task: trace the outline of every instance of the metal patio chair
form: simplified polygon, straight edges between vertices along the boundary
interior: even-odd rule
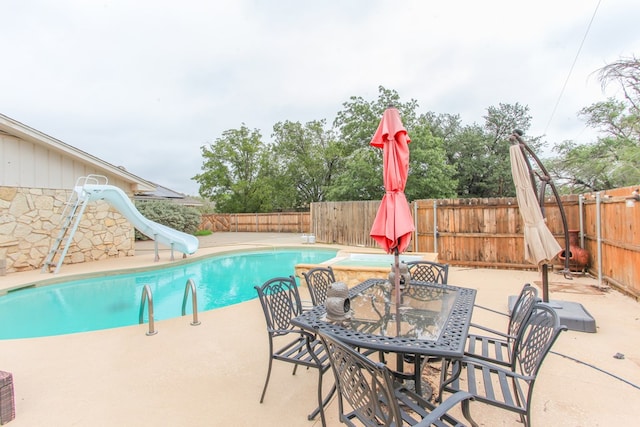
[[[260,286],[255,286],[265,317],[269,341],[269,361],[267,374],[260,401],[263,402],[268,385],[274,360],[294,364],[293,375],[295,375],[298,365],[318,369],[318,385],[317,389],[318,407],[307,417],[311,420],[320,413],[323,427],[326,425],[323,408],[328,402],[335,391],[335,385],[323,401],[322,390],[323,374],[331,368],[328,356],[320,340],[312,334],[294,326],[290,321],[302,313],[302,305],[297,285],[294,276],[272,278]]]
[[[443,284],[447,284],[449,265],[430,261],[408,261],[406,263],[412,280]]]
[[[313,306],[320,305],[324,303],[326,299],[327,291],[330,285],[336,281],[333,270],[330,266],[325,267],[319,267],[313,268],[306,272],[302,273],[308,287]]]
[[[510,314],[501,312],[477,304],[473,307],[483,309],[508,318],[508,325],[505,333],[482,325],[471,322],[470,327],[482,331],[489,334],[471,333],[468,334],[467,343],[465,354],[505,366],[512,366],[512,354],[513,346],[526,322],[531,314],[536,303],[541,301],[538,295],[537,288],[529,284],[525,284],[514,304]]]
[[[445,392],[456,393],[460,391],[466,391],[472,394],[477,401],[518,413],[525,427],[531,426],[531,403],[535,381],[542,363],[560,333],[568,328],[560,324],[558,316],[554,309],[543,303],[536,303],[533,312],[524,325],[522,333],[515,343],[512,356],[513,369],[483,360],[466,356],[462,359],[450,361],[451,370],[443,368],[439,398]],[[462,408],[464,416],[473,426],[477,426],[470,413],[469,401],[462,401]],[[464,380],[459,379],[464,374]]]
[[[323,341],[330,358],[332,369],[338,389],[338,401],[340,421],[350,426],[363,425],[367,427],[392,426],[464,426],[458,421],[446,412],[462,401],[471,398],[471,394],[464,392],[456,393],[437,407],[396,382],[388,368],[383,363],[372,361],[338,339],[326,333],[318,332],[318,336]],[[356,420],[360,423],[356,425],[352,420]]]

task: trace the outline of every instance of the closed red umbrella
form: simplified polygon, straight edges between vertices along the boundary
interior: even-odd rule
[[[409,205],[404,192],[409,168],[409,150],[408,145],[410,139],[402,123],[399,113],[396,108],[390,107],[385,110],[381,121],[370,143],[373,147],[383,148],[383,179],[386,192],[382,199],[369,235],[387,252],[395,254],[395,286],[396,306],[400,304],[400,294],[399,283],[400,279],[399,264],[399,253],[404,252],[408,247],[414,227]]]

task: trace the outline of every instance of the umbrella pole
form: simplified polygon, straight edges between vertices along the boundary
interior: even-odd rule
[[[548,269],[548,265],[545,261],[542,266],[542,279],[543,297],[543,301],[545,302],[549,302],[549,290]]]
[[[394,256],[394,267],[395,271],[394,284],[395,302],[396,308],[396,335],[399,336],[400,334],[400,299],[401,301],[400,284],[399,256],[398,249],[396,245]]]
[[[398,246],[396,245],[394,252],[394,270],[395,268],[394,283],[395,306],[396,312],[396,336],[400,336],[400,324],[401,320],[400,305],[400,280],[399,259],[399,255]],[[397,372],[403,372],[403,355],[398,353],[396,357],[397,361]]]

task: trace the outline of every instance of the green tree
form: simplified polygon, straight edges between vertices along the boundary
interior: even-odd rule
[[[407,181],[405,192],[409,200],[433,198],[451,198],[456,196],[457,182],[454,178],[455,172],[455,167],[447,161],[444,138],[433,136],[431,132],[430,124],[427,117],[421,116],[411,131],[410,156],[410,171]]]
[[[455,116],[446,122],[449,126],[449,130],[456,130],[453,134],[449,132],[446,147],[448,160],[456,167],[456,178],[458,182],[457,192],[460,197],[499,197],[514,196],[515,192],[510,171],[509,146],[508,138],[514,129],[519,129],[525,132],[529,129],[531,120],[528,106],[523,106],[519,104],[501,104],[496,107],[492,106],[487,108],[487,113],[484,117],[485,123],[481,126],[476,124],[458,127]],[[539,143],[538,139],[530,138],[526,141],[533,147],[538,147]],[[445,133],[444,129],[439,133]]]
[[[286,188],[282,188],[282,191],[292,191],[294,196],[291,205],[298,208],[307,208],[311,202],[325,201],[327,190],[331,185],[336,169],[340,162],[341,156],[332,131],[325,130],[326,122],[322,120],[310,122],[304,125],[298,122],[285,121],[276,124],[273,129],[274,144],[273,149],[281,172],[279,184],[286,183]]]
[[[553,161],[550,170],[569,192],[599,191],[617,187],[636,185],[640,180],[640,141],[640,60],[633,57],[621,59],[605,66],[598,72],[603,88],[614,83],[622,87],[623,99],[611,98],[591,105],[580,110],[579,114],[586,122],[588,126],[598,130],[600,134],[595,142],[580,145],[570,141],[565,141],[555,146],[554,150],[558,155]]]
[[[372,200],[380,199],[384,193],[384,188],[382,180],[382,158],[379,152],[381,150],[368,146],[358,148],[344,159],[343,166],[333,181],[331,186],[328,190],[327,199],[331,201],[349,201]]]
[[[401,102],[398,92],[379,86],[378,91],[378,99],[373,101],[366,101],[360,97],[351,97],[350,101],[343,103],[343,108],[337,115],[333,124],[340,137],[341,142],[345,147],[347,153],[351,153],[361,147],[368,145],[377,128],[383,113],[389,106],[393,106],[399,110],[405,128],[410,129],[415,121],[416,115],[417,101],[413,99],[405,103]]]
[[[416,99],[403,103],[396,92],[380,86],[378,98],[372,101],[367,101],[360,97],[352,97],[349,102],[343,104],[343,110],[338,113],[334,123],[340,136],[338,152],[343,154],[343,162],[328,194],[330,200],[373,200],[380,199],[384,193],[383,176],[382,150],[369,146],[370,141],[377,129],[385,109],[392,105],[399,110],[403,123],[411,139],[409,172],[406,191],[407,197],[411,200],[418,198],[451,197],[456,184],[452,179],[453,170],[446,162],[446,155],[442,139],[433,137],[425,118],[417,116],[416,110],[418,106]]]
[[[269,164],[269,147],[262,142],[261,135],[257,129],[252,131],[243,124],[240,129],[229,129],[211,145],[200,147],[204,161],[201,168],[202,172],[192,178],[200,184],[199,192],[202,197],[211,199],[215,204],[217,212],[265,212],[270,210],[272,206],[271,199],[273,191],[272,186],[272,179],[261,179],[261,173],[269,175],[269,171],[263,169]]]
[[[554,150],[559,156],[550,162],[549,171],[556,179],[564,193],[577,193],[598,191],[627,185],[624,163],[620,161],[619,156],[620,148],[618,142],[615,138],[603,138],[594,143],[588,144],[578,144],[572,141],[565,141],[555,146]],[[638,178],[637,167],[635,171],[627,171]],[[636,168],[631,164],[626,164],[630,168]],[[613,167],[617,164],[618,168]]]

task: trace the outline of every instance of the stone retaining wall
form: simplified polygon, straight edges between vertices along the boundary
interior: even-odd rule
[[[71,192],[71,190],[0,187],[0,261],[4,261],[5,266],[4,273],[18,272],[41,268],[52,245],[59,233],[64,209]],[[134,228],[121,214],[111,208],[108,203],[101,201],[88,203],[63,263],[77,263],[104,259],[112,257],[134,256],[135,252],[134,239]]]

